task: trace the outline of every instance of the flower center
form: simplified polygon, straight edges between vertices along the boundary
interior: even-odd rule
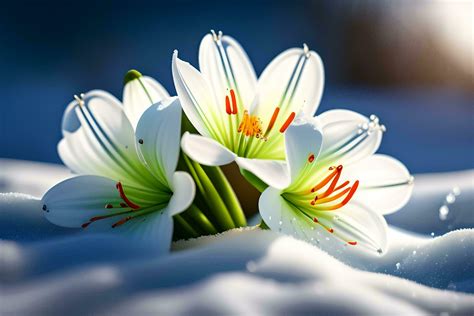
[[[122,201],[118,205],[114,205],[111,203],[106,203],[104,209],[121,209],[121,211],[115,211],[110,214],[106,214],[90,218],[87,222],[80,226],[85,229],[94,222],[114,217],[123,216],[122,218],[112,224],[111,227],[115,228],[122,225],[131,220],[145,215],[151,213],[156,210],[158,206],[148,207],[143,208],[130,200],[125,193],[122,183],[118,182],[116,185],[116,188]]]
[[[229,118],[229,123],[231,128],[231,132],[236,128],[239,135],[238,140],[238,145],[236,149],[238,154],[242,148],[250,146],[252,142],[245,143],[243,142],[249,139],[251,140],[256,138],[265,142],[268,141],[270,133],[273,129],[280,113],[280,107],[275,107],[272,115],[265,129],[264,128],[264,122],[256,115],[250,114],[248,110],[244,110],[243,115],[239,118],[237,99],[234,89],[230,89],[229,93],[225,98],[225,110]],[[279,128],[279,132],[283,134],[295,118],[296,114],[295,112],[291,112],[287,118]],[[247,148],[244,152],[249,153]]]
[[[341,208],[347,204],[353,197],[359,186],[359,180],[354,181],[351,186],[349,181],[345,181],[341,184],[338,183],[344,166],[340,165],[336,167],[334,166],[329,167],[329,173],[322,180],[300,192],[285,192],[282,196],[294,206],[299,211],[306,217],[314,223],[322,227],[330,233],[335,234],[347,243],[354,246],[358,242],[351,240],[346,240],[342,235],[335,232],[330,223],[338,217],[332,212]],[[315,156],[311,152],[307,159],[309,165],[315,161]]]

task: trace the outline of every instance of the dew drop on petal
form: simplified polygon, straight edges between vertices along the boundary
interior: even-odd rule
[[[442,205],[439,210],[439,216],[440,220],[446,220],[449,213],[449,209],[447,205]]]
[[[257,267],[256,266],[255,262],[253,261],[249,261],[246,265],[246,269],[250,272],[255,272]]]
[[[401,265],[400,262],[397,262],[396,265],[396,269],[399,270]]]
[[[382,249],[378,248],[380,249],[377,249],[377,253],[382,254],[383,253]]]
[[[433,233],[432,231],[430,235],[433,237],[434,237],[435,233],[434,235],[434,231]]]
[[[272,220],[272,216],[270,216],[267,218],[271,221]]]
[[[445,199],[446,201],[446,203],[451,204],[455,202],[456,198],[455,194],[451,192],[451,193],[448,194]]]
[[[461,192],[460,188],[456,186],[457,187],[453,187],[452,192],[455,196],[459,196],[461,193]]]
[[[415,255],[416,255],[417,251],[415,250],[413,250],[412,254]]]
[[[284,223],[280,220],[279,223],[280,226]]]

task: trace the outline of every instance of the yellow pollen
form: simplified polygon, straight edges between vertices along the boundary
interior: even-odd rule
[[[243,133],[243,135],[252,137],[261,138],[262,136],[262,123],[260,119],[255,115],[249,115],[248,111],[246,110],[245,109],[244,114],[241,122],[239,125],[238,129],[238,133]]]

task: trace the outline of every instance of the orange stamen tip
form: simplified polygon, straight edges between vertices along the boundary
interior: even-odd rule
[[[314,154],[310,154],[308,158],[308,162],[311,163],[313,162],[315,158]]]
[[[357,241],[350,241],[346,242],[350,245],[354,245],[353,246],[357,245]]]
[[[295,112],[292,112],[287,119],[280,129],[280,133],[284,133],[289,126],[293,120],[295,118],[296,114]]]
[[[120,196],[126,204],[127,205],[131,208],[134,209],[139,209],[140,207],[140,206],[136,204],[129,200],[125,193],[122,185],[121,182],[118,182],[116,185],[117,189],[119,192]]]
[[[327,230],[329,231],[327,232],[334,233],[334,229],[332,228],[328,228]]]
[[[315,203],[315,200],[313,200],[309,203],[312,205],[315,205],[316,201]]]
[[[229,96],[226,96],[225,102],[226,112],[229,116],[232,112],[231,111],[231,108]]]
[[[318,223],[319,221],[315,216],[313,219],[313,222]]]
[[[231,114],[237,114],[237,103],[235,93],[233,89],[230,90],[230,91],[232,102],[232,110]]]
[[[91,223],[92,222],[88,222],[83,224],[80,226],[84,229],[88,227]]]
[[[132,219],[132,217],[130,216],[128,216],[124,218],[115,223],[110,227],[115,228],[123,224]]]
[[[341,166],[340,164],[337,168],[337,170],[342,170],[343,168],[342,164]]]

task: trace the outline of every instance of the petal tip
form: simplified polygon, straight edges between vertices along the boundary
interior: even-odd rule
[[[125,85],[129,82],[139,78],[142,77],[142,74],[138,71],[134,69],[132,69],[128,71],[124,77],[123,84]]]

